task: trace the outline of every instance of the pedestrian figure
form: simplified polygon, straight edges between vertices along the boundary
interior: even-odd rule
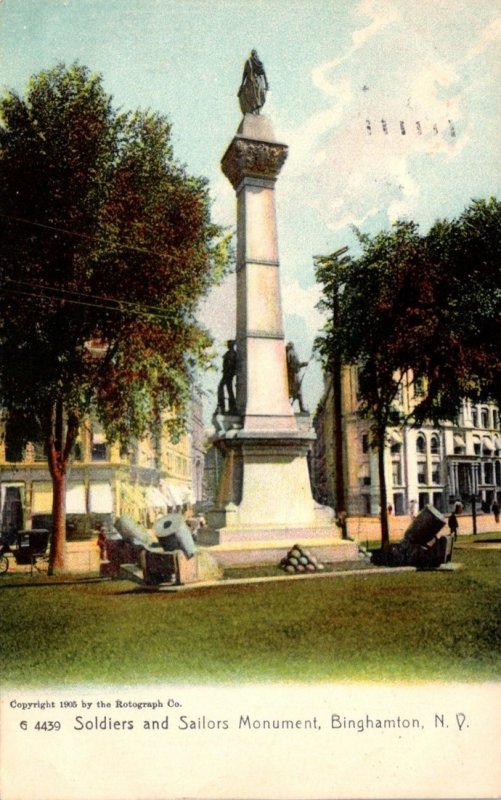
[[[235,340],[228,340],[227,345],[228,349],[223,357],[223,362],[222,377],[218,386],[218,408],[216,413],[224,414],[228,413],[232,415],[237,414],[237,410],[233,386],[233,381],[236,375],[237,361],[237,354],[235,350]],[[228,396],[228,410],[226,410],[225,397],[225,388]]]
[[[456,515],[453,511],[449,517],[448,522],[448,526],[450,530],[452,536],[455,541],[457,538],[457,533],[459,525]]]
[[[97,544],[100,552],[100,560],[107,560],[107,539],[105,530],[103,525],[101,526],[98,534],[97,540]]]
[[[500,513],[500,508],[499,503],[495,499],[491,505],[491,509],[496,523],[499,523]]]

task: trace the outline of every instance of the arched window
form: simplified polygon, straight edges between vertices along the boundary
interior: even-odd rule
[[[434,433],[431,437],[430,444],[430,450],[432,454],[440,454],[440,440],[438,435]]]
[[[417,453],[421,454],[425,454],[426,452],[426,439],[424,435],[425,434],[419,434],[416,438],[416,449]]]
[[[489,426],[489,412],[488,408],[482,408],[481,411],[481,427],[485,429],[490,427]]]

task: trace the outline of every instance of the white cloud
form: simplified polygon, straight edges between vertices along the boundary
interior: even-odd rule
[[[487,50],[494,46],[498,47],[501,42],[501,17],[498,17],[483,29],[472,47],[468,51],[465,58],[465,63],[477,57],[482,54]],[[498,58],[499,56],[499,49],[497,52]],[[498,67],[499,65],[499,58],[498,59]]]

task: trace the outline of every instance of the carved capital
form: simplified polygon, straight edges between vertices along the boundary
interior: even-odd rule
[[[251,176],[274,180],[276,179],[287,157],[288,151],[287,146],[279,143],[254,140],[236,136],[231,143],[221,162],[222,171],[236,190],[243,178]]]

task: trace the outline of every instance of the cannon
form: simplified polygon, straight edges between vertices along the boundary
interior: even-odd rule
[[[406,530],[401,541],[391,546],[387,553],[379,552],[373,556],[373,563],[384,563],[389,566],[412,566],[422,569],[432,569],[451,561],[452,555],[453,540],[451,534],[443,534],[439,535],[446,523],[445,517],[434,507],[428,503],[412,521]]]
[[[181,513],[172,513],[159,518],[155,523],[155,532],[164,551],[169,552],[176,550],[181,550],[187,559],[192,558],[196,551],[193,535],[183,517]]]

